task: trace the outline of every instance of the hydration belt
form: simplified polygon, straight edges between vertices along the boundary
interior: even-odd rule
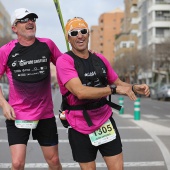
[[[107,104],[111,107],[117,110],[120,110],[121,108],[121,106],[114,103],[109,100],[109,101],[105,98],[103,98],[99,101],[95,101],[97,102],[90,103],[79,105],[70,105],[66,102],[63,103],[63,108],[67,109],[68,110],[83,110],[83,115],[88,125],[88,126],[92,126],[93,124],[87,112],[87,110],[91,110],[99,108],[105,105],[106,104]]]

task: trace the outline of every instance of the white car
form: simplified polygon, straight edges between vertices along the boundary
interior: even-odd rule
[[[157,92],[157,99],[160,100],[165,100],[170,99],[170,84],[165,84],[159,88]]]
[[[6,83],[0,83],[0,86],[5,99],[8,100],[9,94],[9,85]]]

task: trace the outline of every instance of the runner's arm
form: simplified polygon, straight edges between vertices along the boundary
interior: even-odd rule
[[[3,95],[1,87],[0,88],[0,107],[2,108],[3,114],[5,118],[11,120],[15,120],[15,113],[13,109],[6,100]],[[0,74],[0,80],[2,76]]]
[[[150,92],[149,91],[149,87],[145,84],[134,84],[136,85],[129,84],[120,80],[118,77],[117,80],[113,83],[117,86],[116,91],[116,93],[124,95],[126,95],[132,100],[136,100],[136,95],[137,93],[140,94],[147,96],[149,96]],[[132,91],[132,87],[133,85],[133,89]]]
[[[79,78],[72,78],[72,79],[68,81],[65,85],[66,88],[79,99],[96,99],[101,98],[107,96],[111,94],[111,90],[109,86],[105,87],[94,87],[84,86],[81,82]]]

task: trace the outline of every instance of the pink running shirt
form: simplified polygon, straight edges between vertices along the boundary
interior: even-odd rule
[[[112,110],[110,106],[106,105],[105,105],[97,109],[89,110],[87,111],[93,123],[93,126],[89,127],[86,121],[83,116],[83,114],[81,110],[70,110],[69,113],[66,109],[66,116],[67,120],[71,126],[73,128],[81,133],[85,134],[89,134],[95,131],[96,130],[108,120],[112,114]],[[56,66],[57,72],[57,76],[60,89],[62,95],[66,94],[68,90],[64,86],[67,82],[73,78],[79,77],[78,76],[78,74],[74,66],[74,61],[72,57],[67,54],[63,54],[57,61]],[[101,58],[105,64],[107,69],[107,73],[108,83],[111,84],[115,81],[118,77],[116,73],[113,69],[110,64],[106,59],[105,57],[100,54],[96,55]],[[77,97],[72,94],[71,94],[67,97],[69,105],[76,105],[81,104],[84,102],[80,100]]]
[[[21,120],[37,120],[49,118],[54,117],[53,106],[51,91],[50,62],[56,63],[57,58],[63,54],[60,51],[54,43],[54,42],[49,39],[45,38],[36,38],[36,41],[32,45],[27,47],[20,44],[17,40],[13,40],[0,48],[0,75],[6,74],[8,79],[10,91],[9,96],[9,103],[13,108],[16,115],[16,119]]]

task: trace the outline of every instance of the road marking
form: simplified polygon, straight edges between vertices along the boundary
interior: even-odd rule
[[[119,114],[119,116],[121,116],[123,118],[133,119],[134,116],[130,114]]]
[[[141,127],[137,126],[120,126],[119,128],[119,126],[116,128],[121,129],[126,129],[124,130],[129,129],[141,129]],[[57,127],[58,130],[66,130],[67,132],[67,128],[63,127]],[[6,130],[6,127],[0,127],[0,130]]]
[[[164,116],[170,118],[170,115],[166,115]]]
[[[146,131],[150,136],[156,143],[160,149],[164,158],[167,168],[167,170],[170,170],[170,153],[168,149],[164,143],[160,140],[159,135],[165,135],[170,136],[170,129],[169,127],[161,126],[163,125],[158,125],[154,123],[152,123],[148,121],[140,120],[142,121],[132,121],[135,123]]]
[[[151,166],[165,166],[165,163],[162,161],[153,161],[151,162],[125,162],[124,165],[126,167],[136,167]]]
[[[148,162],[124,162],[124,167],[150,167],[165,166],[165,163],[162,161],[154,161],[150,162],[150,161]],[[48,165],[45,163],[26,163],[25,166],[25,168],[48,168]],[[63,168],[80,168],[78,163],[61,163]],[[0,163],[0,168],[11,168],[11,164],[9,163]],[[96,165],[97,168],[106,167],[106,164],[104,163],[97,162]]]
[[[159,117],[154,115],[142,114],[142,118],[143,117],[151,119],[158,119]]]
[[[153,108],[158,109],[160,110],[161,108],[157,106],[152,106]]]
[[[119,128],[119,126],[116,128],[121,129],[126,129],[124,130],[129,129],[141,129],[141,127],[137,126],[120,126]]]
[[[122,142],[153,142],[153,139],[151,138],[147,138],[149,139],[121,139]],[[67,140],[59,140],[59,143],[69,143],[69,141]],[[5,139],[1,139],[0,142],[1,143],[5,143],[9,141]],[[30,140],[27,142],[32,143],[37,143],[37,141],[35,140]]]
[[[153,139],[149,138],[150,139],[123,139],[120,141],[125,142],[153,142]]]

